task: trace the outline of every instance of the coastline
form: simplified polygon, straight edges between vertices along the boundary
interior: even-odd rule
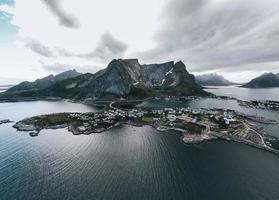
[[[169,130],[173,130],[179,133],[183,142],[190,145],[199,144],[203,142],[217,139],[241,143],[271,152],[279,155],[279,150],[273,148],[267,145],[261,133],[257,129],[255,125],[248,121],[249,118],[241,115],[237,116],[241,122],[233,123],[231,128],[223,128],[219,130],[215,122],[211,122],[204,118],[203,122],[192,123],[193,118],[189,118],[189,113],[177,116],[178,120],[174,123],[169,121],[166,122],[163,118],[159,118],[151,115],[152,111],[139,111],[132,113],[134,116],[127,112],[119,110],[106,110],[102,112],[94,113],[58,113],[54,114],[37,116],[25,119],[18,122],[12,127],[16,128],[19,131],[29,132],[30,136],[38,136],[41,130],[46,129],[58,129],[65,128],[74,135],[101,133],[109,130],[115,127],[125,124],[139,127],[146,126],[150,126],[161,132],[168,132]],[[187,130],[189,125],[192,126],[205,127],[201,133],[195,133]],[[186,123],[186,126],[181,128],[177,127],[181,122]],[[227,111],[220,111],[220,108],[217,112],[229,112]],[[233,133],[229,130],[234,128]],[[217,129],[214,131],[210,130],[212,129]]]
[[[30,136],[38,136],[38,135],[42,129],[52,129],[67,128],[69,132],[75,135],[96,133],[100,133],[122,124],[127,124],[137,126],[149,125],[159,131],[164,132],[170,130],[175,130],[181,133],[184,143],[189,144],[198,144],[206,141],[218,139],[237,142],[246,144],[252,146],[278,154],[279,150],[275,149],[270,146],[266,145],[265,141],[261,134],[257,133],[260,138],[261,142],[260,144],[244,139],[240,137],[235,137],[231,135],[227,134],[222,134],[211,132],[206,134],[196,135],[192,135],[188,133],[185,130],[172,127],[164,127],[159,124],[155,124],[150,122],[136,121],[136,122],[131,120],[127,121],[118,121],[115,123],[106,125],[105,127],[99,127],[87,130],[82,126],[78,128],[76,125],[71,124],[67,123],[41,127],[21,125],[19,123],[25,120],[21,121],[16,123],[13,127],[20,131],[25,131],[29,132]],[[79,103],[98,107],[102,107],[103,113],[109,110],[119,111],[121,106],[125,106],[132,103],[131,109],[135,108],[135,105],[149,100],[156,99],[155,97],[145,99],[135,100],[121,100],[115,101],[93,100],[79,100],[65,99],[53,97],[46,97],[24,98],[8,98],[4,99],[0,97],[0,103],[7,102],[22,102],[37,101],[61,101],[61,100],[75,103]],[[249,107],[262,109],[273,110],[271,106],[267,106],[270,104],[265,104],[266,102],[270,102],[274,105],[277,111],[277,105],[279,105],[279,102],[269,101],[257,101],[257,105],[261,105],[260,107],[256,106],[254,101],[243,101],[233,97],[213,95],[205,98],[220,99],[225,100],[235,100],[241,106]],[[252,122],[255,122],[263,124],[277,124],[276,120],[269,120],[261,118],[254,116],[249,116],[239,113],[236,114],[243,117]],[[169,99],[174,98],[189,100],[195,100],[204,98],[199,96],[181,97],[174,97],[168,96]],[[211,129],[207,127],[208,131]],[[79,114],[77,113],[71,113],[74,114]]]

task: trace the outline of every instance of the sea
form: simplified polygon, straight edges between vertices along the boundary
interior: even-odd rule
[[[243,88],[237,85],[233,86],[208,86],[204,87],[206,88],[205,90],[216,95],[227,96],[233,97],[242,100],[249,100],[247,101],[254,100],[262,100],[279,101],[279,87],[275,88],[252,88],[254,89],[248,88]]]
[[[11,85],[0,85],[0,93],[1,93],[7,90],[11,87],[13,86]]]
[[[154,200],[215,200],[220,199],[233,200],[237,199],[250,200],[279,200],[279,156],[262,150],[239,143],[215,140],[196,145],[187,145],[183,143],[179,135],[174,132],[159,132],[149,126],[137,127],[126,125],[121,126],[102,133],[87,135],[74,135],[65,129],[53,130],[44,130],[36,137],[31,137],[28,133],[17,131],[12,127],[13,123],[0,125],[0,200],[55,200],[59,199],[68,200]],[[91,106],[65,101],[35,101],[33,102],[0,103],[0,119],[9,119],[15,121],[36,115],[61,112],[96,112],[100,109]],[[182,100],[158,99],[143,103],[141,107],[163,108],[168,107],[217,108],[235,109],[241,112],[279,120],[279,112],[240,107],[235,100],[220,100],[211,98],[188,101]],[[278,100],[278,89],[263,90],[259,93],[252,91],[243,92],[242,88],[222,88],[206,89],[218,95],[229,95],[245,99]],[[279,137],[278,125],[269,125],[262,128],[269,134]]]

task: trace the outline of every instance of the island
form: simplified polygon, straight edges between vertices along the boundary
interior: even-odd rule
[[[223,76],[216,73],[212,73],[208,74],[204,74],[196,76],[195,75],[196,81],[197,83],[202,86],[223,86],[238,85],[238,83],[233,82],[226,79]]]
[[[9,119],[3,119],[5,120],[0,120],[0,125],[8,123],[12,123],[14,121],[10,121]]]
[[[260,76],[253,79],[249,82],[241,86],[241,87],[248,88],[264,88],[279,87],[279,74],[269,73],[265,73],[261,75]]]
[[[195,144],[210,140],[217,139],[239,142],[278,154],[279,149],[273,148],[270,139],[278,141],[278,139],[267,135],[255,124],[262,123],[267,124],[274,124],[278,123],[277,121],[260,118],[256,116],[248,116],[232,110],[216,109],[200,109],[182,108],[146,109],[135,107],[128,109],[119,108],[119,102],[111,102],[107,108],[100,112],[76,113],[58,113],[47,115],[42,115],[24,119],[16,123],[13,127],[20,131],[24,131],[29,132],[31,136],[36,136],[44,129],[55,129],[66,128],[75,135],[85,134],[100,133],[106,131],[122,124],[128,124],[136,126],[143,126],[148,125],[154,127],[157,131],[165,132],[172,130],[178,133],[186,144]]]

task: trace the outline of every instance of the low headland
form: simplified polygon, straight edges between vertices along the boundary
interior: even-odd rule
[[[255,116],[248,116],[232,110],[214,109],[166,108],[160,110],[146,109],[135,107],[127,109],[122,108],[121,102],[111,102],[102,112],[76,113],[58,113],[54,114],[37,116],[25,119],[16,123],[13,127],[20,131],[25,131],[29,132],[31,136],[36,136],[44,129],[55,129],[66,128],[75,135],[85,134],[100,133],[106,131],[122,124],[127,124],[139,126],[149,125],[162,132],[166,132],[169,130],[173,130],[179,133],[183,141],[187,144],[195,144],[214,139],[218,139],[239,142],[278,154],[279,149],[273,148],[272,141],[278,142],[278,139],[265,134],[256,124],[275,124],[279,122]]]

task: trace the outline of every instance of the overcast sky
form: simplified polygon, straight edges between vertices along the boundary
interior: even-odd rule
[[[0,0],[0,83],[13,83],[25,80],[33,80],[40,77],[74,68],[82,72],[95,72],[103,68],[114,58],[139,58],[141,63],[163,62],[172,60],[176,61],[181,60],[186,64],[187,68],[191,73],[198,74],[216,72],[233,81],[244,82],[264,72],[279,72],[279,0],[273,0],[137,0],[38,0],[28,0],[28,2],[20,0]]]

